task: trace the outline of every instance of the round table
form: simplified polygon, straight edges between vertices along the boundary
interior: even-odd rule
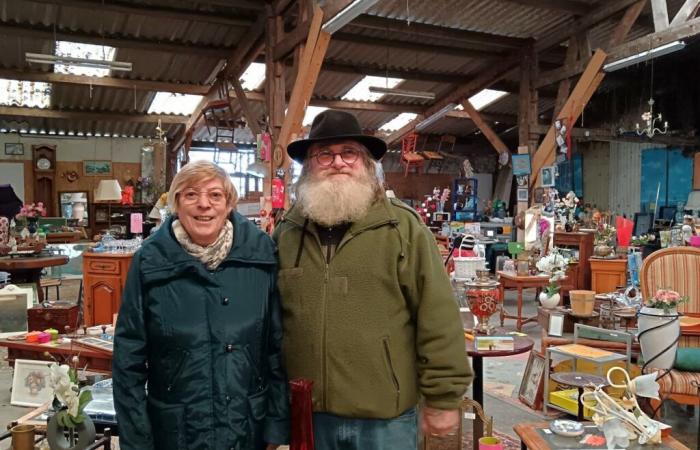
[[[35,283],[37,289],[38,303],[44,302],[44,293],[40,286],[40,279],[43,268],[47,267],[63,265],[68,263],[69,259],[67,256],[56,255],[58,256],[37,256],[15,257],[8,257],[0,258],[0,271],[10,272],[11,276],[10,280],[12,283],[25,282]]]
[[[583,388],[592,385],[597,386],[601,385],[606,386],[608,385],[607,379],[601,376],[587,373],[577,372],[559,372],[557,373],[551,373],[550,378],[554,381],[563,385],[570,386],[578,388],[578,421],[584,421],[584,408],[582,400]]]
[[[477,401],[485,411],[483,400],[483,358],[494,357],[508,356],[525,353],[533,349],[534,341],[528,337],[514,336],[514,348],[511,350],[477,350],[474,346],[474,341],[470,340],[465,340],[467,353],[472,359],[472,365],[474,373],[473,390],[473,400]],[[474,425],[474,448],[478,450],[478,439],[483,436],[483,425],[477,415]],[[491,336],[500,335],[497,333]]]

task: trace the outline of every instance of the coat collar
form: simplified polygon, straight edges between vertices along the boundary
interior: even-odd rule
[[[185,272],[200,272],[203,276],[208,272],[203,264],[187,253],[177,241],[172,232],[172,223],[177,217],[170,216],[161,226],[154,235],[147,239],[140,250],[142,275],[148,279],[159,279],[177,276]],[[246,218],[233,211],[229,217],[234,229],[234,241],[232,247],[222,265],[232,262],[248,264],[275,265],[276,261],[274,244],[271,239]]]

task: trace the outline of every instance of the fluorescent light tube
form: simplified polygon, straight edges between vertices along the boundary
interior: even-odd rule
[[[606,72],[611,72],[642,62],[680,50],[685,47],[685,43],[682,41],[675,41],[656,48],[639,53],[604,65],[602,69]]]
[[[457,106],[455,103],[450,103],[432,115],[428,117],[416,125],[416,131],[421,131],[434,123],[443,117],[451,111]]]
[[[128,62],[109,61],[94,59],[77,58],[71,57],[32,53],[27,52],[25,55],[26,62],[44,64],[59,64],[83,67],[107,69],[118,71],[132,71],[132,63]]]
[[[368,90],[373,93],[378,93],[401,96],[414,98],[434,100],[435,98],[435,93],[431,92],[423,91],[416,91],[393,88],[380,87],[370,86]]]
[[[338,31],[357,17],[362,14],[370,7],[374,5],[379,0],[356,0],[333,17],[322,26],[322,30],[328,33],[332,34]]]

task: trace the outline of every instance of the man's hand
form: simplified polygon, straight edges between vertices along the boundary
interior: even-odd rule
[[[442,436],[455,433],[457,431],[460,418],[459,410],[445,410],[433,408],[425,405],[422,409],[421,420],[421,429],[424,435]]]
[[[266,449],[267,450],[275,450],[280,446],[277,444],[267,444]]]

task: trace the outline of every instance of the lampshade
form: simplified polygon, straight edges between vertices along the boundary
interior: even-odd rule
[[[121,200],[121,188],[117,180],[101,180],[96,190],[95,195],[95,201],[117,201]]]
[[[689,193],[688,198],[686,204],[684,208],[687,210],[700,211],[700,190],[694,190]]]

